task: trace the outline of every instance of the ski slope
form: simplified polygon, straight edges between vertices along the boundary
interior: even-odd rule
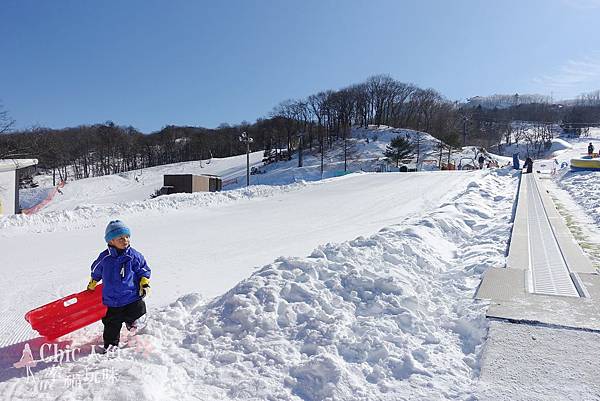
[[[210,160],[185,162],[130,171],[119,174],[95,177],[79,180],[69,180],[61,191],[43,211],[51,211],[72,209],[89,204],[108,204],[130,202],[148,199],[159,189],[163,186],[163,174],[193,174],[198,175],[205,174],[221,176],[225,180],[237,180],[231,187],[238,187],[245,183],[246,169],[246,154],[222,159],[215,158]],[[51,177],[47,176],[35,177],[40,187],[36,189],[21,191],[21,207],[26,208],[30,207],[45,197],[52,184]],[[250,156],[250,165],[253,166],[261,163],[263,156],[263,152],[252,152]]]
[[[321,243],[338,242],[372,234],[382,228],[422,214],[435,208],[462,189],[481,173],[453,172],[407,174],[362,174],[282,187],[255,187],[222,193],[169,195],[167,204],[161,198],[106,208],[101,205],[68,211],[43,213],[29,217],[19,216],[7,220],[15,223],[15,227],[3,227],[0,234],[4,248],[0,256],[0,266],[18,266],[18,270],[0,283],[0,308],[16,318],[17,327],[26,325],[21,317],[26,311],[47,301],[83,289],[87,281],[90,264],[103,248],[103,231],[107,221],[119,217],[132,228],[132,246],[144,253],[153,270],[154,293],[150,305],[163,305],[187,293],[198,292],[209,298],[221,294],[258,268],[281,256],[305,256]],[[13,323],[0,327],[2,346],[23,340],[23,334],[13,338],[9,333],[20,332]],[[36,257],[24,257],[31,248],[35,249]],[[231,199],[232,192],[238,195],[239,199]]]
[[[245,158],[213,160],[211,173],[241,178],[230,190],[219,193],[180,194],[148,199],[166,173],[209,173],[206,163],[192,162],[67,183],[62,194],[37,215],[0,218],[0,267],[4,272],[0,292],[0,400],[127,400],[362,400],[503,399],[540,399],[554,393],[553,399],[594,399],[593,386],[577,388],[562,385],[570,376],[589,373],[576,359],[553,356],[552,344],[562,344],[563,354],[577,356],[579,343],[593,348],[599,334],[529,326],[516,334],[512,325],[485,320],[486,304],[472,301],[482,271],[504,265],[517,177],[510,169],[464,172],[360,173],[320,180],[319,158],[308,154],[301,169],[294,160],[264,167],[265,173],[251,178],[254,185],[245,189]],[[146,327],[115,356],[98,358],[91,352],[101,341],[101,323],[63,337],[56,345],[58,351],[79,350],[76,360],[40,360],[44,342],[21,320],[25,310],[85,287],[89,265],[102,248],[102,234],[107,221],[117,218],[125,220],[133,230],[132,245],[145,254],[154,272]],[[600,239],[598,201],[599,172],[571,172],[566,168],[549,177],[548,186],[579,241],[597,264],[600,256],[595,250]],[[513,376],[542,383],[543,391],[516,381],[507,388],[481,388],[478,382],[481,355],[488,335],[495,341],[536,342],[536,366],[517,365]],[[394,129],[365,132],[360,156],[349,164],[352,170],[368,169]],[[559,164],[584,152],[588,142],[600,140],[595,129],[589,138],[559,140],[554,156]],[[16,365],[27,343],[37,361],[30,378]],[[339,155],[330,155],[324,177],[334,177],[340,169]],[[550,172],[555,164],[553,160],[536,162],[536,167]],[[519,359],[519,355],[491,355],[487,357]],[[547,362],[557,367],[550,372],[542,368]],[[253,154],[256,163],[263,154]],[[460,158],[473,152],[465,149]]]
[[[335,178],[343,164],[335,154],[329,154],[324,180],[320,180],[319,155],[307,155],[301,169],[294,160],[264,167],[265,173],[252,177],[252,186],[245,188],[245,156],[204,162],[187,162],[123,174],[69,182],[50,204],[35,215],[0,218],[0,268],[8,272],[0,284],[0,398],[14,400],[36,399],[61,400],[97,399],[188,400],[225,399],[259,400],[466,399],[475,393],[479,356],[486,336],[485,305],[471,300],[483,270],[503,264],[516,181],[511,169],[412,173],[357,173]],[[26,310],[86,287],[90,264],[104,247],[102,236],[108,220],[124,220],[132,229],[132,246],[144,253],[153,271],[147,325],[137,337],[143,352],[134,344],[112,359],[99,359],[89,353],[101,340],[102,325],[98,323],[64,337],[56,345],[59,350],[81,349],[76,361],[40,361],[33,371],[35,381],[26,378],[23,370],[14,366],[28,343],[37,359],[44,344],[22,319]],[[177,194],[148,199],[161,184],[163,173],[213,174],[240,178],[229,190],[218,193]],[[385,129],[363,135],[361,154],[349,164],[354,171],[372,167],[386,140],[398,133]],[[252,163],[260,163],[262,152],[252,154]],[[32,190],[27,200],[34,202],[38,190]]]
[[[15,400],[34,398],[76,400],[91,394],[102,400],[237,399],[321,400],[326,399],[428,399],[444,397],[465,399],[474,391],[478,357],[486,332],[483,304],[472,303],[472,296],[483,270],[503,262],[515,181],[510,171],[357,174],[311,183],[242,189],[215,194],[174,195],[146,201],[42,213],[28,220],[16,217],[3,221],[1,266],[19,266],[0,286],[4,316],[0,397]],[[34,371],[43,391],[10,364],[18,360],[26,340],[34,335],[16,326],[28,308],[85,287],[90,262],[101,249],[103,229],[108,219],[119,217],[132,227],[132,245],[144,253],[153,270],[147,327],[139,336],[145,343],[144,354],[131,347],[114,359],[96,360],[88,348],[99,341],[100,323],[63,338],[60,345],[87,349],[75,363],[50,363]],[[93,375],[113,375],[119,386],[98,386]],[[40,347],[39,340],[29,339],[34,350]]]

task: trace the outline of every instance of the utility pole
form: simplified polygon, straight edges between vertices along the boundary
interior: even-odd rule
[[[247,157],[247,186],[249,186],[250,180],[250,170],[249,163],[250,143],[254,142],[253,141],[253,138],[248,137],[247,133],[244,131],[239,138],[240,142],[244,142],[246,143]]]
[[[325,119],[326,115],[321,109],[322,116],[321,121],[323,121],[323,127],[319,127],[320,129],[320,142],[321,160],[320,167],[321,179],[323,179],[324,171],[324,160],[325,142],[324,144],[325,138]]]
[[[321,160],[320,167],[321,179],[323,179],[324,169],[324,139],[322,136],[320,145],[321,149]]]
[[[305,135],[305,132],[302,131],[298,133],[299,143],[299,150],[298,167],[303,167],[303,139]]]
[[[346,173],[347,169],[347,141],[345,136],[344,138],[344,170]]]
[[[347,172],[347,139],[349,127],[346,127],[346,124],[344,123],[344,166],[344,171]]]
[[[463,147],[466,146],[466,129],[467,117],[465,116],[463,116]]]

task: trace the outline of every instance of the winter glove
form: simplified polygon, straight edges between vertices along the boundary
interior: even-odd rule
[[[94,291],[98,283],[97,281],[96,281],[92,278],[90,278],[90,280],[87,286],[87,290]]]
[[[145,277],[142,277],[140,280],[140,286],[139,295],[143,298],[149,295],[150,291],[149,279]]]

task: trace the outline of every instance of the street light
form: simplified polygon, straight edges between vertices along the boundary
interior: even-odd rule
[[[304,131],[300,131],[297,135],[299,139],[299,143],[298,150],[299,152],[298,167],[303,167],[303,143],[304,137],[306,133]]]
[[[463,147],[467,146],[466,145],[467,126],[467,122],[468,122],[471,120],[465,115],[462,116],[463,128]]]
[[[325,133],[323,132],[325,129],[325,121],[326,113],[323,112],[322,117],[320,121],[323,121],[323,125],[322,130],[320,126],[319,128],[320,134],[320,142],[321,160],[320,167],[321,179],[323,179],[324,169],[324,156],[325,146],[324,142],[325,138]]]
[[[247,157],[247,186],[249,186],[250,178],[249,156],[250,150],[250,143],[254,142],[253,141],[253,138],[249,137],[245,131],[244,131],[239,138],[240,142],[244,142],[246,143]]]

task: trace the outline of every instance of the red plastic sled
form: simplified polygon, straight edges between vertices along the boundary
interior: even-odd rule
[[[25,319],[30,323],[32,328],[49,340],[53,340],[67,334],[93,323],[99,320],[105,316],[107,310],[106,306],[102,304],[102,284],[99,284],[94,291],[85,291],[67,296],[32,310],[25,314]]]

